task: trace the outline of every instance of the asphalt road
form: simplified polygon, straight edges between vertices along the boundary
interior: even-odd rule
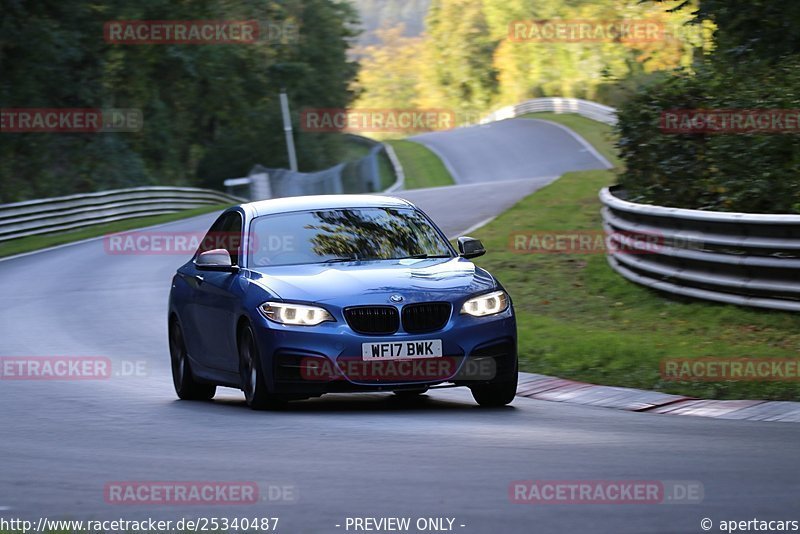
[[[100,239],[0,262],[0,356],[82,356],[111,358],[114,371],[109,379],[77,382],[0,380],[0,518],[99,519],[280,517],[278,533],[345,533],[346,517],[453,517],[454,531],[467,533],[590,532],[627,533],[701,532],[700,519],[800,519],[798,495],[800,426],[782,423],[748,422],[643,414],[517,398],[510,408],[479,410],[466,390],[435,390],[418,404],[404,404],[390,394],[334,396],[296,403],[284,412],[254,412],[245,407],[240,391],[220,389],[216,400],[207,404],[176,401],[169,374],[165,310],[171,275],[186,257],[170,255],[109,255]],[[508,487],[515,480],[683,480],[703,484],[704,500],[697,504],[556,505],[511,504]],[[138,481],[207,481],[255,482],[261,489],[259,503],[233,505],[122,505],[105,501],[107,484]],[[497,195],[486,195],[474,186],[407,193],[453,236],[537,186],[531,182],[515,190],[507,184],[494,184]],[[205,231],[213,214],[170,224],[160,231]],[[479,199],[483,212],[458,209]],[[270,499],[270,488],[288,488],[281,498]]]
[[[536,119],[510,119],[483,125],[423,134],[411,138],[432,150],[442,159],[457,183],[465,184],[536,178],[547,176],[560,176],[566,172],[609,168],[610,164],[589,144],[570,130],[553,122]]]
[[[412,202],[435,219],[438,225],[450,238],[465,235],[467,231],[486,222],[511,207],[525,197],[558,178],[558,176],[543,176],[538,178],[497,182],[490,182],[396,192],[392,196],[399,196]]]

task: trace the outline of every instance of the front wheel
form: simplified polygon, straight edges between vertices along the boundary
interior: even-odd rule
[[[499,407],[504,406],[512,402],[516,394],[518,382],[518,364],[516,362],[512,378],[487,384],[472,386],[471,390],[474,400],[482,407]]]
[[[251,326],[247,325],[242,330],[239,337],[240,370],[242,386],[248,406],[255,410],[263,410],[271,408],[279,408],[285,405],[284,401],[268,393],[265,377],[262,368],[260,355]]]
[[[212,384],[205,384],[196,381],[192,373],[189,362],[184,338],[180,324],[175,320],[170,324],[169,333],[169,342],[173,383],[177,396],[183,400],[210,400],[215,396],[216,386]]]

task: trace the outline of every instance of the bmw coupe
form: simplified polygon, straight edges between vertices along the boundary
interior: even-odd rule
[[[459,237],[456,249],[427,215],[406,200],[373,194],[283,198],[249,203],[226,209],[213,224],[192,259],[178,269],[172,281],[168,315],[169,345],[174,386],[179,399],[212,399],[218,386],[240,388],[251,408],[262,409],[329,393],[385,391],[408,397],[424,394],[431,387],[467,386],[480,406],[503,406],[515,397],[518,370],[516,322],[511,298],[493,276],[470,261],[486,252],[478,239]]]

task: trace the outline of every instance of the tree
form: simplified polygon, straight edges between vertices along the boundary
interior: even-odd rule
[[[139,2],[72,0],[32,2],[5,0],[0,28],[0,103],[3,108],[133,108],[141,110],[145,125],[139,133],[62,134],[0,133],[0,202],[145,184],[181,184],[220,187],[223,179],[244,174],[256,163],[284,167],[286,159],[278,96],[282,86],[288,89],[295,112],[304,107],[346,107],[354,97],[349,88],[357,67],[346,55],[356,34],[357,17],[350,4],[336,0],[206,0],[144,0]],[[174,45],[127,45],[107,43],[103,37],[104,22],[119,20],[259,20],[275,25],[295,24],[298,38],[279,41],[263,39],[254,44]],[[298,134],[298,149],[301,166],[307,170],[325,167],[338,159],[339,141],[333,136]]]

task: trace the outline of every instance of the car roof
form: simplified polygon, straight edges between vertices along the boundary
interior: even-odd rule
[[[286,197],[259,201],[243,204],[242,208],[250,211],[254,217],[266,215],[299,211],[350,208],[381,207],[408,208],[414,205],[403,199],[389,196],[377,195],[318,195],[316,196],[306,196]]]

